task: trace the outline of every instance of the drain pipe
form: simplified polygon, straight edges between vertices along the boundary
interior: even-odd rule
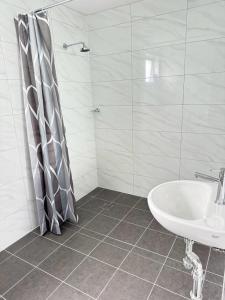
[[[191,292],[190,291],[190,296],[192,300],[201,300],[203,299],[202,294],[203,284],[205,276],[204,273],[199,257],[192,251],[193,247],[194,241],[187,239],[185,239],[186,248],[185,252],[186,256],[183,260],[184,267],[189,270],[193,269],[192,270],[193,280],[193,288]]]

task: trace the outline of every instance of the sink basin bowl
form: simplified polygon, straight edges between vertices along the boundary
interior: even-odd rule
[[[198,242],[210,246],[225,249],[225,210],[223,206],[215,204],[217,188],[217,183],[211,183],[198,181],[184,180],[172,181],[161,184],[152,189],[148,196],[148,204],[151,211],[156,220],[164,227],[175,234]]]

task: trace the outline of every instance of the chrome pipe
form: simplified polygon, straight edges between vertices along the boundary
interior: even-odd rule
[[[57,2],[57,3],[46,6],[45,7],[34,10],[34,14],[35,13],[41,12],[47,10],[51,8],[53,8],[57,6],[62,5],[69,2],[74,1],[72,0],[65,0],[63,1]]]
[[[200,178],[210,181],[215,182],[219,182],[219,178],[214,177],[209,175],[198,172],[195,172],[195,176],[196,178]]]

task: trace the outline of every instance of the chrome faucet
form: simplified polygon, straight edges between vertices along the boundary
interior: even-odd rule
[[[217,177],[209,176],[209,175],[197,172],[195,172],[195,177],[198,178],[202,178],[202,179],[214,182],[218,182],[217,193],[215,201],[216,204],[225,205],[225,179],[224,181],[225,173],[225,168],[221,168],[219,172],[219,175],[217,179]]]

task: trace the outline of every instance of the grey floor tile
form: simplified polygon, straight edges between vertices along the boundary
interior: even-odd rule
[[[189,297],[193,282],[192,277],[192,276],[188,274],[171,268],[166,266],[164,266],[158,278],[156,283],[161,286],[165,288],[182,296]]]
[[[147,230],[144,234],[140,241],[138,242],[138,246],[143,248],[166,256],[169,252],[175,239],[175,237],[173,236],[158,232],[150,230]]]
[[[116,269],[103,263],[95,260],[91,258],[87,258],[70,276],[66,281],[68,283],[93,297],[97,297],[112,275],[115,270]]]
[[[62,246],[58,249],[45,260],[41,263],[39,267],[43,270],[60,279],[63,280],[75,269],[85,256],[78,252],[70,249],[63,246]]]
[[[115,203],[118,203],[122,205],[126,205],[130,207],[135,206],[133,205],[137,204],[140,199],[140,197],[128,194],[122,193],[121,193],[117,199],[116,197]]]
[[[82,293],[75,289],[65,284],[63,284],[48,298],[51,300],[91,300],[91,298]]]
[[[23,237],[13,244],[9,246],[6,250],[12,253],[14,253],[23,247],[34,239],[38,237],[37,236],[35,233],[31,232],[29,233]]]
[[[18,256],[23,259],[34,265],[37,265],[49,255],[52,251],[56,249],[59,245],[54,242],[42,237],[38,237],[38,238],[34,240],[17,253],[17,257]]]
[[[221,300],[222,294],[222,287],[206,281],[204,282],[203,291],[203,299],[206,300]]]
[[[175,242],[169,256],[170,257],[177,260],[182,262],[184,257],[185,257],[185,244],[184,239],[180,238],[178,238]],[[203,244],[194,243],[193,250],[199,257],[203,266],[204,269],[206,266],[210,250],[208,246],[202,245]]]
[[[3,262],[0,266],[0,294],[3,294],[18,281],[30,271],[31,271],[32,267],[32,266],[13,256]]]
[[[56,279],[37,269],[35,269],[4,296],[8,300],[14,300],[18,299],[23,300],[46,300],[46,299],[54,290],[59,284],[61,282]]]
[[[184,300],[184,298],[180,296],[168,291],[169,290],[165,290],[155,285],[150,296],[148,300]]]
[[[145,229],[142,227],[137,226],[129,223],[123,222],[122,222],[112,231],[113,232],[109,235],[114,238],[131,244],[135,244]]]
[[[154,219],[150,226],[150,229],[156,230],[166,234],[174,235],[174,234],[166,229],[155,219]]]
[[[85,204],[91,199],[93,198],[93,196],[87,195],[86,195],[77,201],[76,202],[76,208],[79,209],[80,208]]]
[[[109,202],[108,202],[96,197],[94,198],[92,197],[87,203],[82,206],[82,210],[83,209],[89,210],[93,212],[93,211],[98,213],[99,212],[103,211],[104,208],[108,205],[109,205]]]
[[[130,222],[141,226],[147,227],[150,223],[152,221],[153,217],[151,213],[147,211],[143,211],[138,209],[132,209],[129,214],[125,217],[124,221]]]
[[[126,206],[122,206],[114,203],[111,203],[111,205],[108,205],[104,210],[102,213],[103,214],[110,217],[121,219],[127,214],[130,209],[130,208]]]
[[[79,233],[76,233],[72,238],[65,243],[65,245],[70,247],[76,250],[80,251],[85,254],[89,254],[96,246],[99,242],[99,240],[97,240]]]
[[[125,260],[120,268],[143,279],[150,281],[153,283],[156,279],[162,266],[162,264],[156,262],[149,259],[133,253],[130,253],[128,257]]]
[[[209,260],[208,265],[208,266],[207,270],[214,273],[222,276],[224,275],[225,263],[225,253],[219,252],[212,249]]]
[[[104,189],[97,194],[98,197],[107,201],[111,202],[115,201],[115,200],[120,194],[120,192],[115,191],[107,189]]]
[[[83,210],[82,208],[78,210],[79,220],[78,225],[80,226],[84,226],[89,222],[91,222],[89,221],[97,215],[97,213],[95,212],[91,212],[87,210]]]
[[[135,206],[135,208],[144,210],[149,211],[149,208],[148,203],[146,198],[140,198],[140,199]]]
[[[188,270],[184,268],[183,262],[168,258],[167,257],[165,265],[178,270],[191,274],[191,270]]]
[[[100,192],[104,190],[104,188],[98,187],[97,187],[86,195],[91,196],[95,196],[99,194]]]
[[[78,227],[74,226],[75,228],[70,229],[70,228],[66,226],[62,226],[61,229],[61,233],[62,233],[61,235],[57,235],[50,232],[47,232],[44,236],[44,237],[52,240],[58,243],[62,244],[74,234],[74,231],[78,231],[79,229]]]
[[[94,249],[92,253],[89,255],[109,264],[114,265],[112,266],[118,267],[121,263],[127,254],[128,252],[119,248],[113,246],[105,243],[101,243],[98,247]]]
[[[101,295],[99,299],[102,300],[146,300],[149,293],[153,285],[149,283],[131,275],[126,273],[119,270],[117,272]]]
[[[84,227],[86,228],[97,232],[103,234],[107,235],[119,221],[120,220],[116,220],[103,215],[98,215],[95,219],[86,226]]]
[[[0,252],[0,263],[4,261],[4,260],[10,256],[10,254],[4,250]]]

